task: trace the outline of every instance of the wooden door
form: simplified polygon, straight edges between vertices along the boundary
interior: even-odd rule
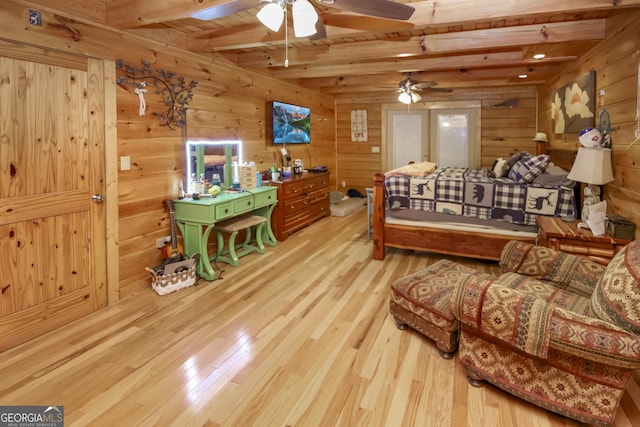
[[[104,194],[104,66],[102,61],[52,52],[7,42],[0,43],[0,352],[84,316],[107,304],[105,207],[103,203],[92,201],[92,194]]]

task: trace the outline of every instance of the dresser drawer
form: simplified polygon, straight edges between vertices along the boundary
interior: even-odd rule
[[[306,210],[309,204],[309,200],[305,197],[301,197],[292,201],[287,201],[283,203],[283,209],[284,209],[283,213],[286,218],[300,211]]]
[[[284,220],[284,228],[290,231],[293,231],[301,227],[306,225],[310,217],[309,210],[304,210],[291,212],[290,215],[285,215]]]
[[[309,202],[309,204],[314,204],[329,200],[329,190],[325,188],[322,188],[322,189],[315,191],[312,192],[307,195],[307,199]]]
[[[299,197],[303,195],[307,192],[307,183],[302,181],[301,182],[297,182],[285,185],[283,191],[285,201],[291,199]]]
[[[308,210],[309,212],[309,217],[315,219],[325,216],[329,215],[330,213],[330,207],[328,202],[326,203],[316,203],[310,206]]]

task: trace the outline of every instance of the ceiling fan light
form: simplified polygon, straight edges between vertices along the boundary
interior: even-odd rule
[[[266,26],[271,30],[275,32],[279,31],[284,19],[284,11],[282,7],[277,3],[269,3],[262,8],[256,15],[260,22]]]
[[[418,102],[422,99],[421,95],[416,92],[411,92],[411,100],[413,103],[417,103]]]
[[[409,96],[409,93],[402,91],[404,92],[401,92],[398,98],[399,101],[405,104],[411,104],[412,102],[412,98],[410,94]]]
[[[295,37],[307,37],[317,33],[316,24],[319,17],[314,7],[306,0],[296,0],[292,6],[294,29]]]

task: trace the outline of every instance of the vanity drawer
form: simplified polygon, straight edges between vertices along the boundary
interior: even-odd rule
[[[274,203],[277,199],[277,191],[269,191],[271,192],[255,194],[254,208],[258,209],[257,208],[270,205]]]
[[[233,204],[234,203],[231,202],[222,204],[218,205],[215,205],[215,220],[218,221],[225,219],[234,215],[234,209]]]
[[[241,199],[233,201],[233,208],[236,213],[240,213],[249,211],[253,209],[255,200],[253,195],[250,195]]]

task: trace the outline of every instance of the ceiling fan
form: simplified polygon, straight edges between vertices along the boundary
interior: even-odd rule
[[[411,78],[411,72],[406,72],[405,74],[406,78],[399,82],[398,89],[399,94],[398,100],[403,103],[408,104],[419,102],[422,98],[419,92],[426,89],[432,92],[451,93],[454,89],[446,88],[436,88],[437,83],[432,81],[417,82]]]
[[[192,15],[193,18],[204,20],[213,20],[256,7],[260,4],[265,4],[257,14],[259,20],[273,31],[278,31],[286,13],[287,6],[291,5],[292,9],[296,37],[311,37],[315,39],[326,38],[326,31],[322,22],[311,2],[326,6],[331,6],[347,11],[379,18],[398,20],[408,20],[415,11],[414,7],[401,3],[396,3],[390,0],[272,0],[232,0],[226,3],[204,9]]]

